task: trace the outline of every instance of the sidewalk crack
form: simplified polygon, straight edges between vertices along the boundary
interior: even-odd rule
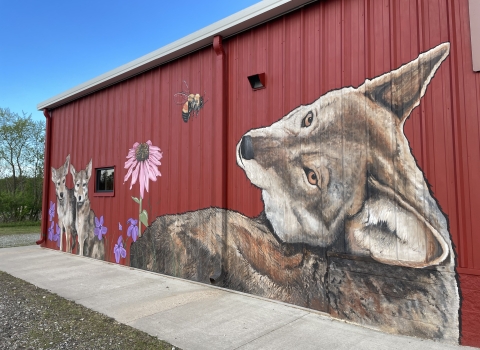
[[[291,324],[304,317],[309,315],[309,313],[303,314],[305,315],[300,316],[285,324],[280,327],[273,329],[263,334],[262,334],[255,338],[233,349],[233,350],[237,350],[259,339],[271,333],[281,329]]]

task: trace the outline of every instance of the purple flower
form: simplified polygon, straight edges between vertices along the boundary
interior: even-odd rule
[[[126,251],[123,245],[123,236],[119,236],[117,243],[114,247],[114,252],[116,263],[119,263],[120,261],[120,257],[122,258],[126,258]]]
[[[107,232],[107,227],[103,226],[104,221],[104,217],[102,215],[99,220],[96,216],[95,219],[95,226],[96,226],[94,230],[95,235],[97,236],[99,240],[102,240],[103,234],[104,236]]]
[[[130,237],[130,235],[135,243],[138,236],[138,225],[137,227],[138,220],[136,220],[132,218],[131,218],[127,220],[127,224],[131,224],[130,225],[127,231],[127,236]]]
[[[56,232],[53,236],[53,241],[56,241],[57,243],[57,247],[60,247],[60,240],[61,230],[59,225],[57,223],[56,225]]]
[[[49,229],[48,227],[48,240],[52,241],[53,240],[54,232],[54,224],[53,220]]]
[[[122,226],[120,222],[118,223],[119,229],[121,232],[122,230]]]
[[[55,214],[55,203],[51,201],[50,202],[49,215],[49,221],[52,221]]]

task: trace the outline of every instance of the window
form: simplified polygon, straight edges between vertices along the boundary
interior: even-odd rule
[[[101,168],[95,168],[95,196],[114,196],[114,167],[103,167]]]

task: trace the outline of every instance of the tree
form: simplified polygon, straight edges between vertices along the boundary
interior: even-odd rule
[[[23,117],[7,109],[0,108],[0,196],[2,204],[0,208],[0,221],[19,221],[27,219],[32,220],[37,220],[41,209],[41,193],[43,178],[43,162],[45,131],[44,121],[33,121],[30,115],[22,112]]]

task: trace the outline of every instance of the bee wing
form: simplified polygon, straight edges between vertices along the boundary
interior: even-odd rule
[[[189,90],[189,88],[187,82],[184,80],[182,84],[182,91],[186,93],[188,96]]]
[[[203,103],[204,105],[207,101],[208,103],[208,99],[205,99],[206,93],[206,91],[204,91],[203,99]]]
[[[188,95],[187,94],[183,92],[179,92],[179,93],[174,94],[174,100],[177,105],[181,105],[185,103],[188,99]]]

